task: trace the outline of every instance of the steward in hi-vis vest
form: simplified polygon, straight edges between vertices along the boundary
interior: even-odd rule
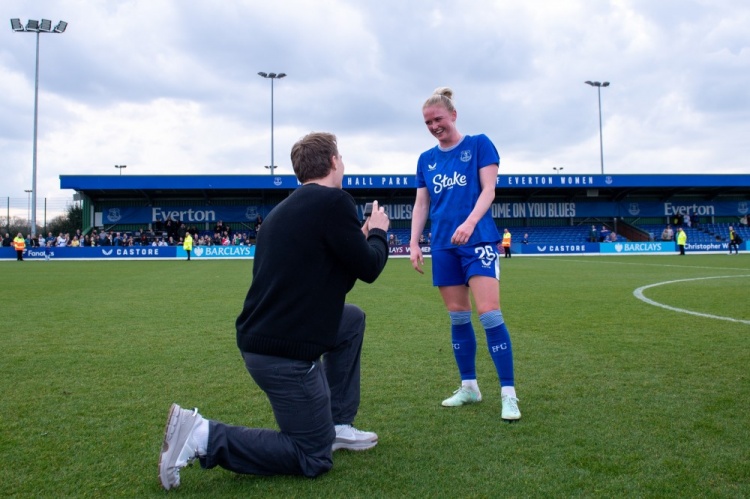
[[[20,232],[19,232],[17,236],[13,239],[12,244],[17,253],[17,261],[23,261],[23,253],[25,250],[26,245],[25,240]]]
[[[511,258],[511,234],[506,227],[504,230],[502,242],[502,247],[504,251],[505,258]]]

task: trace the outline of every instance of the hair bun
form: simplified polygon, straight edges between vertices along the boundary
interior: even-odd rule
[[[447,99],[452,99],[453,95],[453,92],[451,88],[447,87],[439,87],[434,90],[434,94],[436,95],[440,95],[449,98]]]

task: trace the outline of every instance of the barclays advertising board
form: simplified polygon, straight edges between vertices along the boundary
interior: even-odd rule
[[[632,254],[655,253],[673,253],[677,250],[675,242],[670,241],[660,242],[627,242],[605,243],[599,244],[601,254]]]
[[[253,258],[255,254],[255,246],[194,246],[191,255],[191,259],[214,259],[219,258],[226,259]],[[176,257],[187,259],[187,252],[181,247],[176,247]]]

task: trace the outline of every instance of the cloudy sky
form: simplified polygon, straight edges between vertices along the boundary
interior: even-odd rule
[[[279,173],[292,174],[288,153],[294,141],[310,131],[336,132],[348,173],[414,173],[418,153],[436,144],[422,122],[421,105],[437,86],[450,86],[455,92],[459,130],[465,134],[487,133],[501,153],[501,173],[552,173],[556,166],[571,174],[600,173],[597,89],[583,83],[587,80],[612,82],[601,91],[605,173],[749,173],[750,165],[750,3],[743,0],[351,0],[3,0],[0,6],[7,28],[0,30],[0,197],[27,199],[23,191],[31,186],[33,128],[35,34],[12,32],[10,18],[64,20],[70,24],[64,34],[41,34],[38,142],[38,197],[72,198],[72,192],[59,190],[60,174],[118,175],[115,164],[128,165],[122,174],[268,174],[271,154],[271,81],[258,76],[258,71],[288,74],[274,83],[274,159]]]

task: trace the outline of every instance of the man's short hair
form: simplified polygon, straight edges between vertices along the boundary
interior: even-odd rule
[[[305,136],[292,146],[291,157],[292,163],[295,174],[298,180],[302,183],[326,177],[329,173],[332,167],[331,157],[338,156],[336,136],[334,134],[321,132],[314,132]]]

